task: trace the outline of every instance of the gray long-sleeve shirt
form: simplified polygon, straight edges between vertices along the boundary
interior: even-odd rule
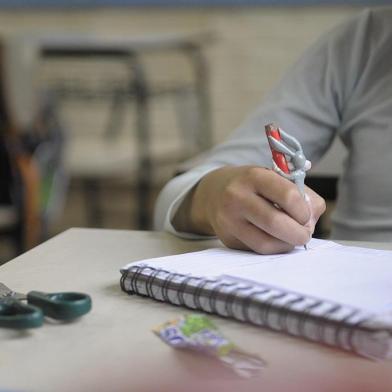
[[[155,228],[164,229],[185,237],[196,237],[192,234],[179,233],[172,227],[171,220],[188,191],[208,172],[225,165],[256,165],[271,168],[271,154],[264,133],[264,125],[270,122],[276,123],[299,140],[308,159],[316,163],[330,145],[335,135],[339,136],[349,151],[344,166],[344,171],[339,181],[337,205],[332,220],[333,224],[332,237],[340,239],[385,241],[392,240],[392,7],[365,11],[325,35],[306,51],[252,116],[224,143],[214,148],[201,164],[188,172],[171,180],[162,191],[157,202],[155,214]]]

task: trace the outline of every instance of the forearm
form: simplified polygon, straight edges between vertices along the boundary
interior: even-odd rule
[[[209,164],[200,166],[174,178],[167,183],[161,191],[156,201],[154,213],[154,230],[164,230],[184,238],[200,239],[206,237],[206,235],[195,234],[196,232],[190,230],[190,226],[188,214],[188,207],[192,194],[196,187],[206,175],[220,167],[219,165]],[[174,220],[178,223],[174,226]],[[177,211],[181,209],[179,213]]]
[[[204,176],[188,194],[177,211],[172,222],[175,229],[182,232],[190,232],[205,235],[215,235],[214,231],[209,219],[209,211],[211,207],[212,200],[211,193],[214,189],[216,182],[226,169],[222,168],[213,171]]]

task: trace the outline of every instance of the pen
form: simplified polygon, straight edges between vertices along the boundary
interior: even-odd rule
[[[305,173],[310,167],[310,161],[306,160],[299,142],[293,137],[285,133],[284,132],[285,139],[282,139],[281,130],[275,124],[271,123],[264,126],[268,142],[271,150],[275,171],[283,177],[288,179],[296,184],[302,196],[307,200],[307,197],[304,190],[304,185]],[[289,155],[292,159],[294,169],[290,170],[285,154]],[[304,247],[306,251],[308,246],[305,243]],[[293,152],[289,147],[296,148]],[[289,145],[287,146],[282,142],[285,142]]]
[[[279,128],[277,127],[272,123],[265,126],[265,130],[271,151],[272,155],[272,157],[277,166],[286,174],[290,174],[290,171],[288,165],[287,160],[283,152],[281,152],[275,149],[272,145],[270,138],[272,138],[276,140],[281,141],[282,139]]]

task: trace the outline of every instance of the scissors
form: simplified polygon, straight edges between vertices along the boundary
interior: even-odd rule
[[[45,316],[62,321],[68,321],[79,317],[87,313],[91,310],[92,304],[91,297],[87,294],[75,292],[66,292],[46,293],[38,291],[29,291],[26,295],[15,292],[2,283],[0,283],[0,328],[24,329],[40,327],[43,323]],[[27,300],[27,304],[22,302],[22,300]]]

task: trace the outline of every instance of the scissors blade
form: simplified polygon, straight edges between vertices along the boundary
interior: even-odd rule
[[[10,297],[20,300],[26,299],[26,295],[22,294],[23,293],[18,293],[12,290],[4,284],[5,283],[0,282],[0,300],[7,298],[11,298]]]

